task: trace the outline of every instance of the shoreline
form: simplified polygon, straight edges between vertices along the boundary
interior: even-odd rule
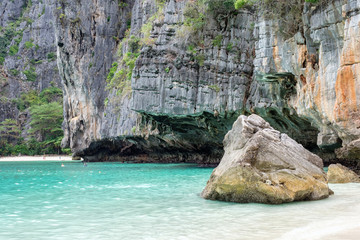
[[[0,162],[20,162],[25,161],[23,162],[34,161],[81,161],[79,160],[72,160],[72,157],[67,155],[39,155],[37,156],[14,156],[0,157]]]

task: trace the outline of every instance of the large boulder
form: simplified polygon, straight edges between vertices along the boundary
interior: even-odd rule
[[[286,135],[274,130],[265,120],[254,114],[249,117],[241,115],[234,124],[232,130],[227,133],[224,140],[225,153],[219,165],[213,172],[202,194],[205,199],[246,203],[251,202],[277,204],[288,202],[304,200],[315,200],[327,198],[331,191],[328,187],[326,175],[323,169],[322,159],[308,151],[302,146]]]
[[[352,183],[352,182],[356,183],[360,183],[360,177],[356,173],[344,166],[340,164],[331,164],[328,168],[327,176],[329,184],[330,183]]]

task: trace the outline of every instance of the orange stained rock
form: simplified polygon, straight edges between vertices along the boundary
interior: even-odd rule
[[[312,82],[312,86],[313,90],[312,88],[314,95],[314,102],[317,108],[317,109],[321,110],[322,109],[321,105],[322,101],[321,90],[322,89],[321,82],[318,78],[317,81],[316,79],[317,83]],[[316,88],[314,92],[315,85],[319,86],[317,88],[317,90]]]
[[[359,50],[360,48],[360,44],[359,37],[360,39],[360,34],[355,33],[352,28],[350,28],[347,33],[348,37],[348,40],[346,40],[344,46],[341,58],[341,65],[349,65],[353,64],[358,63],[360,62],[360,54]]]
[[[351,66],[345,66],[340,68],[338,72],[335,88],[336,96],[336,101],[334,109],[334,113],[336,121],[340,121],[349,119],[351,113],[357,110],[356,92],[355,85],[355,80],[353,72]]]
[[[298,64],[300,67],[301,68],[306,68],[307,66],[307,50],[306,45],[301,45],[301,47],[298,47]]]
[[[279,49],[277,36],[275,34],[274,39],[273,56],[275,67],[278,72],[281,71],[281,58],[279,56]]]
[[[300,79],[303,85],[305,86],[307,82],[306,83],[306,78],[302,73],[300,76]]]
[[[277,71],[281,71],[281,58],[279,56],[279,47],[276,45],[277,46],[273,47],[273,57],[275,66]]]

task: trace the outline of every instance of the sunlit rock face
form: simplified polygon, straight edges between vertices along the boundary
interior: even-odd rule
[[[213,172],[202,194],[205,199],[246,203],[251,202],[277,204],[287,202],[306,200],[316,200],[327,198],[331,192],[328,187],[325,172],[322,170],[323,164],[321,159],[287,136],[274,129],[263,119],[257,115],[254,114],[247,117],[243,115],[239,117],[225,137],[224,142],[225,153],[219,165]]]

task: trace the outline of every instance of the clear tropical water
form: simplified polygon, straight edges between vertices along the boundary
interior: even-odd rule
[[[338,239],[331,235],[340,231],[360,228],[360,184],[330,185],[336,194],[328,199],[320,201],[295,203],[282,205],[236,204],[203,200],[199,195],[213,169],[198,168],[194,165],[179,164],[175,165],[103,163],[89,163],[86,168],[80,163],[65,163],[63,168],[59,162],[0,162],[0,239],[112,239],[266,239]]]

